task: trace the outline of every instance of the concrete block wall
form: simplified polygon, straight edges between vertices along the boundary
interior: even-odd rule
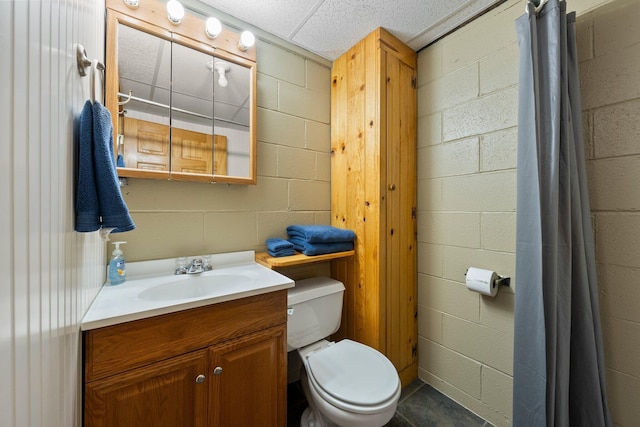
[[[512,408],[513,304],[518,281],[515,275],[515,253],[518,47],[514,21],[525,12],[523,1],[511,0],[418,53],[418,253],[419,377],[496,426],[511,425]],[[632,426],[640,417],[637,399],[640,394],[640,317],[636,314],[640,299],[640,256],[637,241],[640,236],[640,195],[638,191],[640,140],[640,43],[637,23],[640,16],[640,2],[633,0],[568,2],[568,10],[577,10],[582,92],[592,208],[596,241],[610,402],[616,426]],[[464,286],[464,273],[469,266],[490,269],[512,277],[512,289],[503,289],[494,300],[471,292]]]
[[[121,235],[128,242],[124,249],[128,261],[133,261],[253,249],[257,251],[265,250],[264,241],[270,237],[286,237],[286,226],[292,223],[330,223],[330,68],[270,43],[258,41],[258,97],[257,140],[258,182],[255,186],[160,181],[130,178],[129,185],[123,188],[123,194],[137,226],[137,230]]]
[[[603,329],[609,400],[614,422],[617,426],[634,426],[640,419],[640,319],[640,246],[638,242],[640,236],[640,89],[640,0],[616,0],[581,16],[579,20],[580,44],[579,54],[584,118],[588,145],[587,162],[591,208],[595,232],[597,265],[600,293],[600,307]]]
[[[418,53],[418,251],[419,377],[436,388],[495,425],[509,425],[511,417],[514,294],[510,289],[502,290],[494,300],[469,291],[464,284],[466,269],[471,266],[494,270],[515,279],[515,236],[518,50],[513,22],[524,10],[523,2],[509,2]]]

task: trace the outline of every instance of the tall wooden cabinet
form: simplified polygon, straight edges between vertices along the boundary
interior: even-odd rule
[[[355,257],[332,262],[332,276],[344,282],[346,287],[342,324],[337,336],[351,338],[378,349],[390,359],[399,372],[404,385],[417,377],[416,232],[416,53],[384,29],[379,28],[358,43],[333,63],[331,101],[332,120],[331,149],[331,203],[332,225],[354,230],[356,234]]]

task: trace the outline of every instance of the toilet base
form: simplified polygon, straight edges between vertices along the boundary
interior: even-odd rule
[[[300,424],[301,427],[332,427],[337,425],[331,423],[326,420],[322,420],[318,419],[313,412],[309,406],[304,411],[301,417]]]

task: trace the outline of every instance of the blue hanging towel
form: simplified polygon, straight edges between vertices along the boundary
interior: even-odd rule
[[[290,237],[302,239],[309,243],[328,243],[349,242],[353,242],[355,238],[355,234],[352,230],[344,229],[326,225],[291,225],[287,227],[287,232]]]
[[[76,194],[75,208],[76,212],[75,225],[75,230],[79,232],[92,232],[100,229],[100,220],[98,196],[94,173],[93,150],[93,118],[92,103],[88,100],[84,106],[79,119],[78,162],[78,170]]]
[[[94,150],[93,154],[94,166],[102,224],[102,228],[115,228],[111,233],[117,233],[129,231],[135,229],[135,225],[130,215],[121,193],[115,162],[113,147],[113,129],[111,115],[108,109],[96,101],[93,105],[93,130]]]

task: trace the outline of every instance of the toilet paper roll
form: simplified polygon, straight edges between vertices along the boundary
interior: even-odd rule
[[[498,286],[496,282],[499,276],[493,271],[471,267],[467,270],[466,277],[466,285],[469,290],[485,295],[493,297],[497,294]]]

